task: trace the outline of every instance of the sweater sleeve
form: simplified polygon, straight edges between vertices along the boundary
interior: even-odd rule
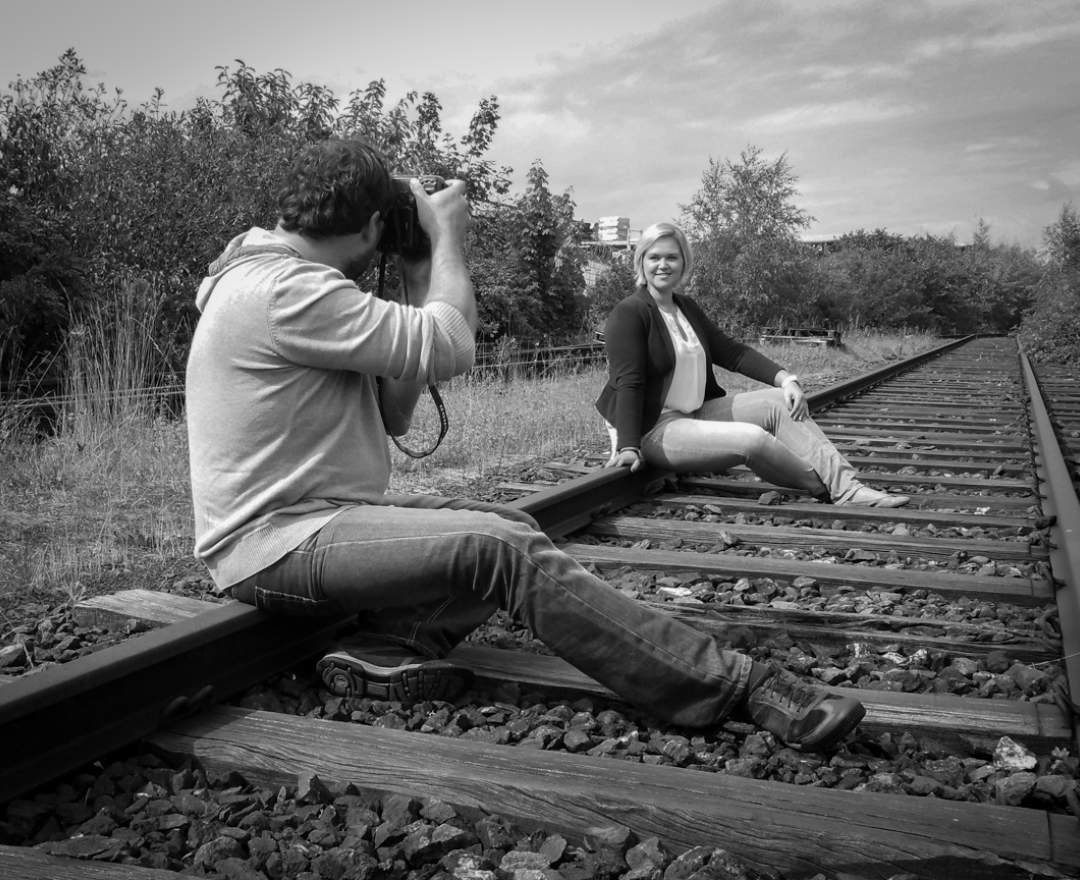
[[[617,447],[621,449],[628,446],[639,447],[641,443],[648,361],[647,330],[639,310],[633,307],[632,301],[625,301],[614,308],[605,323],[605,347],[609,365],[609,383],[615,390],[614,426],[617,433]]]
[[[475,354],[474,340],[464,316],[448,303],[434,302],[418,308],[383,300],[359,289],[337,271],[297,261],[284,271],[268,304],[268,330],[278,353],[291,362],[322,369],[343,370],[410,381],[436,382],[464,372],[473,365]]]

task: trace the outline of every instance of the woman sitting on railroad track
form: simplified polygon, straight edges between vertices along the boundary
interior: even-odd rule
[[[635,290],[614,307],[605,325],[605,343],[610,376],[596,403],[612,434],[612,454],[608,464],[638,470],[645,462],[679,472],[716,472],[742,463],[766,481],[804,491],[829,504],[899,508],[911,499],[870,488],[858,479],[854,469],[812,420],[798,378],[753,348],[726,336],[692,299],[679,292],[693,272],[693,254],[683,230],[671,223],[656,223],[645,230],[634,251]],[[729,395],[718,385],[712,367],[716,365],[776,387]]]

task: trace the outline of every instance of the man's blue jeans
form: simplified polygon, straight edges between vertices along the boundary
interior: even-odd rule
[[[709,400],[694,414],[664,413],[642,440],[642,453],[648,463],[680,472],[716,472],[744,464],[760,477],[776,484],[818,494],[827,489],[833,502],[843,502],[861,486],[853,467],[811,419],[796,421],[790,416],[782,390],[773,388],[735,394]]]
[[[347,506],[330,523],[282,559],[232,588],[234,597],[268,611],[295,614],[363,614],[363,628],[431,657],[442,657],[499,607],[525,625],[555,653],[626,700],[677,724],[703,728],[719,722],[743,699],[751,663],[747,656],[720,648],[712,636],[638,603],[599,579],[553,545],[528,515],[512,508],[461,499],[409,495],[374,497],[367,502]]]

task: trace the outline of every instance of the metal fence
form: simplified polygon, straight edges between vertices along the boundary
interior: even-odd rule
[[[101,393],[88,400],[86,395],[65,394],[60,383],[0,386],[0,420],[23,423],[42,434],[54,433],[60,416],[80,406],[106,412],[110,406],[120,409],[137,405],[173,416],[182,414],[184,390],[183,375],[166,376],[157,385]],[[600,366],[605,363],[604,346],[598,342],[573,345],[555,346],[517,346],[486,344],[478,345],[475,366],[457,381],[512,381],[516,379],[546,378]]]
[[[600,366],[605,363],[604,345],[598,342],[559,346],[515,346],[484,344],[477,347],[476,363],[466,378],[490,379],[539,378]]]

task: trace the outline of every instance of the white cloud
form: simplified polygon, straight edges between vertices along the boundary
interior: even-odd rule
[[[1046,44],[1070,40],[1080,37],[1080,21],[1072,21],[1012,32],[1001,32],[983,37],[976,37],[970,42],[975,49],[1003,52],[1015,52],[1029,50]]]
[[[57,16],[54,2],[27,7],[27,23],[0,37],[0,82],[47,67],[69,43],[129,97],[140,101],[160,82],[176,110],[197,93],[213,93],[213,66],[240,56],[263,72],[281,66],[303,81],[327,83],[338,96],[385,76],[391,103],[409,88],[433,90],[443,104],[445,129],[459,137],[481,98],[497,95],[501,116],[490,158],[513,169],[520,182],[532,161],[543,160],[553,191],[572,188],[582,216],[630,215],[635,225],[675,215],[698,187],[708,158],[733,159],[750,143],[773,156],[786,151],[799,181],[799,206],[816,215],[823,233],[884,226],[900,233],[956,225],[955,218],[981,215],[1035,241],[1060,204],[1080,187],[1077,44],[1080,30],[1077,0],[903,0],[886,4],[852,0],[673,0],[663,8],[627,0],[555,0],[526,18],[524,0],[462,0],[447,19],[445,3],[417,0],[409,8],[437,27],[370,32],[361,5],[335,0],[338,26],[328,31],[313,17],[301,21],[267,12],[278,0],[241,0],[220,9],[213,29],[199,28],[210,0],[194,0],[161,23],[161,11],[134,3],[124,20],[102,15],[97,5],[68,3],[71,15]],[[266,27],[250,28],[251,10],[258,10]]]
[[[902,103],[890,104],[880,100],[849,99],[830,103],[812,103],[786,108],[749,118],[740,124],[743,129],[756,132],[803,130],[886,121],[911,116],[919,110],[915,105]]]
[[[1075,188],[1080,186],[1080,159],[1075,159],[1054,171],[1054,176],[1067,186]]]
[[[796,79],[802,78],[811,81],[811,86],[818,88],[834,88],[838,82],[843,85],[855,83],[864,84],[875,80],[894,81],[908,79],[913,75],[912,70],[902,65],[877,62],[860,64],[810,64],[794,75]]]
[[[919,40],[912,46],[908,54],[908,62],[915,63],[975,54],[1013,54],[1076,40],[1080,35],[1080,20],[1057,21],[1039,26],[1030,26],[1028,21],[1016,21],[1016,16],[1028,16],[1030,10],[1016,3],[1010,13],[990,5],[987,18],[976,16],[966,28],[954,26],[954,31]],[[1071,5],[1071,19],[1076,16],[1075,5]],[[1033,11],[1037,14],[1043,4],[1036,4]]]
[[[568,108],[558,111],[535,110],[516,112],[499,127],[499,134],[532,140],[538,150],[543,150],[550,146],[556,147],[562,144],[571,144],[587,142],[596,137],[596,133],[588,121]]]

